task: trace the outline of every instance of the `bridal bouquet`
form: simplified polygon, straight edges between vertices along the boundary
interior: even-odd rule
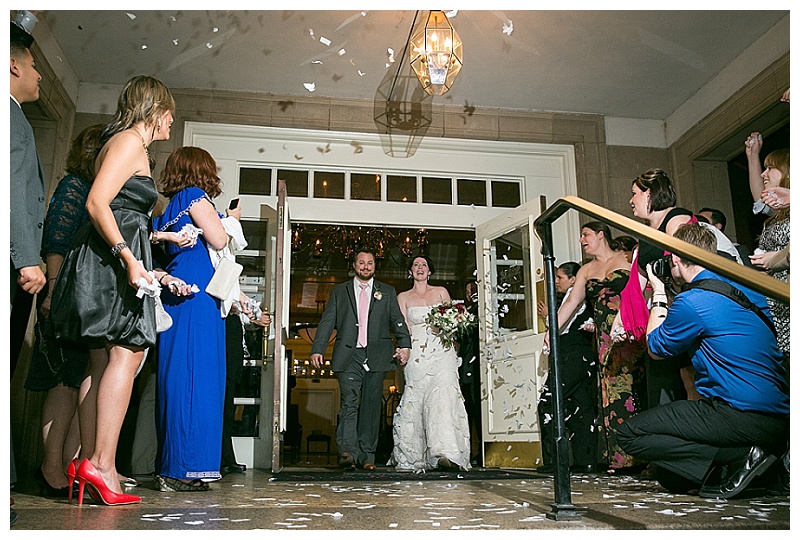
[[[433,307],[427,316],[425,322],[430,325],[435,333],[446,347],[452,347],[457,338],[473,328],[478,322],[476,316],[468,311],[463,301],[451,301]]]

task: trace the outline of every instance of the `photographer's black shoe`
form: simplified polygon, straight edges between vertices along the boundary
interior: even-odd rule
[[[750,450],[745,458],[737,465],[728,465],[728,474],[723,478],[718,487],[714,488],[703,486],[699,493],[700,497],[729,499],[737,496],[748,487],[753,480],[767,471],[777,460],[776,456],[768,454],[758,447],[754,446]]]

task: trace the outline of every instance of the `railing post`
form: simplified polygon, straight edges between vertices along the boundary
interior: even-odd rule
[[[566,434],[559,361],[560,355],[558,333],[558,309],[555,282],[555,257],[553,253],[551,224],[547,223],[544,228],[544,236],[542,240],[547,295],[550,350],[549,357],[550,384],[553,406],[553,420],[555,427],[555,465],[554,486],[555,502],[552,507],[552,511],[546,513],[546,517],[553,520],[570,521],[581,519],[579,509],[572,504],[571,497],[568,438]]]

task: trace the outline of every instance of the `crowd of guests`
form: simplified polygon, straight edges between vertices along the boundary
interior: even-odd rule
[[[241,324],[269,325],[268,317],[257,318],[247,297],[237,290],[229,300],[205,292],[215,272],[214,253],[224,251],[241,233],[238,207],[219,212],[212,201],[223,192],[213,157],[204,149],[182,146],[170,154],[156,183],[150,144],[169,139],[175,104],[168,87],[150,76],[133,76],[121,91],[115,115],[109,124],[86,127],[71,143],[66,171],[44,213],[44,180],[30,129],[19,104],[38,99],[38,77],[29,48],[33,38],[11,25],[12,300],[15,310],[25,310],[25,299],[38,292],[35,351],[25,388],[46,393],[42,421],[44,460],[36,473],[44,494],[76,495],[80,505],[86,493],[108,506],[140,502],[122,487],[136,482],[117,473],[117,446],[136,377],[147,358],[155,357],[154,470],[161,491],[202,491],[228,471],[239,470],[224,426],[232,403],[226,357],[241,365]],[[605,471],[610,474],[650,470],[667,490],[734,498],[759,477],[777,478],[779,488],[788,482],[788,411],[789,305],[762,295],[644,241],[613,236],[608,225],[594,221],[582,226],[579,241],[587,261],[561,263],[556,274],[558,329],[563,390],[574,472]],[[310,361],[320,368],[332,331],[336,331],[331,367],[338,377],[341,399],[336,439],[341,467],[374,470],[385,372],[402,367],[406,386],[393,420],[394,448],[389,462],[399,470],[468,470],[475,461],[470,445],[471,423],[480,434],[478,351],[466,338],[460,356],[425,321],[432,307],[450,301],[448,290],[430,283],[435,263],[425,255],[412,257],[407,271],[412,287],[398,295],[392,287],[375,279],[375,256],[364,248],[353,259],[354,278],[333,289],[318,327]],[[662,232],[763,271],[782,281],[789,281],[789,149],[772,152],[761,161],[762,135],[752,132],[745,144],[755,211],[769,214],[753,255],[727,239],[724,214],[710,207],[694,212],[680,206],[666,171],[652,168],[632,180],[630,204],[633,216]],[[553,469],[552,382],[549,377],[538,404],[545,472]],[[172,325],[157,332],[158,311],[167,313]],[[154,214],[159,193],[169,202]],[[539,314],[545,318],[549,306],[539,304]]]
[[[576,263],[563,263],[556,273],[556,289],[564,295],[558,309],[562,389],[573,471],[586,470],[586,433],[597,431],[598,452],[589,459],[589,469],[607,468],[607,472],[639,472],[653,476],[669,491],[725,498],[736,497],[749,487],[766,488],[769,493],[788,494],[789,478],[789,303],[765,296],[643,240],[632,250],[611,237],[609,227],[596,221],[584,224],[579,241],[589,261],[578,269]],[[678,205],[673,184],[665,171],[651,168],[632,182],[630,204],[634,215],[655,229],[710,252],[764,272],[781,281],[789,282],[789,149],[772,151],[760,162],[761,134],[752,132],[745,142],[754,212],[768,215],[754,253],[725,237],[726,216],[720,211],[706,206],[695,213]],[[549,377],[538,402],[545,472],[553,472],[552,390]],[[579,339],[582,333],[593,333],[596,342],[592,352],[598,361],[597,377],[587,367],[588,350]],[[577,403],[591,401],[598,420],[582,420]],[[637,321],[636,305],[643,307],[637,320],[647,321],[644,333]],[[539,316],[547,316],[547,306],[539,305]],[[576,373],[592,382],[582,386]],[[582,319],[587,311],[593,315],[589,321]],[[549,332],[544,341],[548,350]],[[788,90],[782,100],[788,102]]]
[[[63,496],[82,504],[85,495],[108,506],[140,503],[141,498],[124,490],[137,482],[117,472],[118,444],[136,379],[147,359],[156,358],[154,429],[157,440],[153,469],[160,491],[199,491],[228,472],[243,471],[232,452],[229,429],[224,431],[224,414],[233,404],[226,372],[227,356],[243,359],[242,325],[269,326],[270,318],[235,285],[228,299],[214,297],[205,290],[215,271],[214,254],[245,247],[237,206],[219,214],[212,200],[222,192],[215,161],[203,148],[179,147],[168,158],[157,183],[153,178],[154,160],[149,151],[152,142],[169,140],[175,104],[169,89],[157,79],[143,75],[130,78],[120,94],[115,115],[109,123],[86,127],[72,142],[66,162],[67,174],[58,184],[45,213],[44,181],[31,130],[19,104],[37,100],[39,78],[30,51],[32,36],[11,23],[11,154],[12,202],[12,303],[18,312],[38,292],[34,350],[25,388],[46,393],[42,414],[43,462],[35,473],[42,495]],[[154,213],[159,193],[168,200],[166,207]],[[157,327],[158,312],[170,320],[166,328]],[[234,338],[226,347],[226,325]],[[16,481],[12,450],[12,483]]]

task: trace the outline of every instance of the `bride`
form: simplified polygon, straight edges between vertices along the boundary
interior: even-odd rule
[[[433,306],[450,301],[450,296],[444,287],[428,285],[428,280],[434,269],[429,257],[420,255],[413,258],[409,267],[409,275],[413,282],[412,289],[398,294],[398,302],[411,334],[412,342],[411,355],[404,368],[405,388],[393,420],[394,448],[388,465],[395,465],[397,470],[420,472],[433,469],[448,470],[468,470],[470,466],[470,443],[469,426],[458,377],[459,358],[453,348],[445,346],[424,321]]]

